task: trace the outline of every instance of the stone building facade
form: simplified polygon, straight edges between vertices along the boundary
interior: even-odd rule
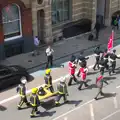
[[[18,54],[21,52],[22,53],[28,52],[33,50],[33,36],[38,36],[38,37],[42,43],[53,42],[54,38],[59,39],[62,35],[63,26],[67,23],[68,23],[82,19],[88,19],[92,21],[92,26],[93,28],[96,21],[96,16],[100,16],[100,19],[104,25],[109,26],[111,22],[111,17],[113,13],[120,10],[120,0],[0,0],[0,59],[4,59],[4,58]],[[11,10],[12,14],[15,14],[12,19],[9,15],[9,10]],[[14,47],[9,47],[12,46]],[[19,50],[22,49],[21,51]]]

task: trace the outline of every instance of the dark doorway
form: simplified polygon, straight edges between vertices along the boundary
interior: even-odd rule
[[[106,0],[97,0],[97,7],[96,11],[97,9],[96,13],[96,17],[97,19],[95,20],[100,21],[98,22],[102,25],[100,26],[103,27],[105,26],[105,19],[106,5]]]
[[[44,43],[44,25],[45,19],[44,21],[45,15],[43,8],[41,11],[40,9],[37,13],[37,17],[38,25],[38,37],[41,43]]]

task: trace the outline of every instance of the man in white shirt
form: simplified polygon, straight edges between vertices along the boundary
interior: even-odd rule
[[[39,45],[40,43],[37,36],[35,36],[34,39],[35,51],[34,49],[33,55],[39,55]]]
[[[47,69],[50,63],[51,68],[53,65],[53,54],[54,50],[49,46],[48,47],[46,50],[47,62],[46,67]]]

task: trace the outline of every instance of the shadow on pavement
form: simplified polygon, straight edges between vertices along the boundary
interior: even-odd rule
[[[7,108],[1,105],[0,106],[0,111],[4,111],[8,109]]]
[[[116,93],[104,93],[104,96],[103,96],[97,99],[100,100],[106,98],[115,97],[116,95]]]
[[[88,72],[87,76],[88,75],[93,75],[98,73],[100,71],[95,71],[93,72]]]
[[[83,101],[81,100],[77,100],[79,101],[73,100],[68,101],[66,104],[75,104],[75,106],[77,106]]]
[[[113,80],[117,78],[115,77],[104,77],[104,80],[108,81],[109,80]]]
[[[90,89],[97,88],[96,84],[92,84],[87,88],[85,89]]]
[[[40,113],[40,117],[50,116],[54,116],[52,115],[56,113],[56,111],[50,111],[52,112],[48,111],[50,112],[45,111]]]
[[[47,116],[51,116],[55,113],[57,112],[55,111],[49,112],[45,111],[44,112],[40,112],[40,114],[33,117],[34,118],[43,117]]]

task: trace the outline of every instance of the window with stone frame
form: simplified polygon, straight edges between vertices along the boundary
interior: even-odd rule
[[[2,20],[3,26],[4,36],[4,40],[7,41],[12,40],[17,38],[22,37],[21,21],[20,7],[18,5],[14,4],[11,4],[7,6],[2,9]]]
[[[52,23],[53,25],[61,23],[66,21],[69,20],[70,16],[69,18],[69,12],[70,12],[69,8],[70,4],[70,0],[52,0],[52,5],[51,3],[52,11]]]

